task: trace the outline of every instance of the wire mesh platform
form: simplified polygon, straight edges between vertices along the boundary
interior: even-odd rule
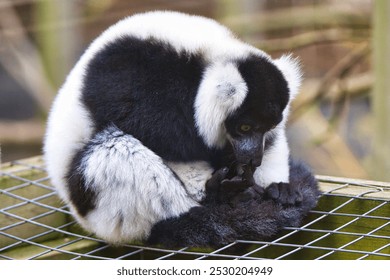
[[[390,183],[355,180],[322,176],[318,177],[323,194],[317,207],[311,211],[300,228],[288,227],[271,241],[239,240],[217,249],[181,248],[177,250],[157,247],[147,247],[140,244],[128,244],[118,247],[112,247],[101,240],[83,231],[72,218],[67,208],[61,203],[49,181],[40,157],[3,164],[0,176],[0,259],[306,259],[390,259]]]

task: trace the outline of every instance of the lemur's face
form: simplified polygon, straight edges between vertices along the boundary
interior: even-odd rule
[[[242,76],[246,83],[248,90],[247,95],[242,105],[232,114],[225,120],[225,125],[228,135],[228,139],[233,148],[237,162],[243,164],[250,164],[254,166],[261,166],[265,145],[265,137],[267,133],[275,129],[279,123],[283,121],[283,112],[287,105],[289,100],[289,95],[287,83],[282,73],[272,64],[262,59],[256,59],[252,58],[240,63],[238,68]]]
[[[274,133],[275,137],[285,122],[289,112],[284,112],[288,103],[297,95],[301,80],[301,75],[298,61],[288,56],[283,56],[279,59],[273,60],[266,56],[253,54],[245,58],[238,59],[233,61],[217,62],[207,68],[200,83],[194,106],[196,126],[207,147],[223,149],[228,139],[232,147],[238,164],[250,164],[255,167],[259,166],[262,161],[264,150],[271,146],[272,141],[267,141],[274,137],[267,137],[267,134],[275,128]],[[277,127],[280,122],[282,126]]]

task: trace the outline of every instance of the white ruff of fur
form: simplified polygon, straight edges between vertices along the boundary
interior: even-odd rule
[[[299,60],[296,58],[292,57],[292,55],[282,55],[280,58],[273,61],[276,66],[280,69],[284,76],[288,84],[289,91],[290,97],[290,102],[298,95],[300,86],[301,86],[302,78],[303,74],[302,74]]]

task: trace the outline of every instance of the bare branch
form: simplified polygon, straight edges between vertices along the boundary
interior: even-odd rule
[[[370,53],[370,47],[368,43],[360,44],[356,49],[354,49],[347,55],[337,63],[336,63],[334,67],[329,70],[326,75],[322,78],[320,83],[314,94],[312,94],[303,101],[295,103],[294,114],[291,118],[291,121],[293,121],[301,115],[309,105],[319,101],[325,97],[330,91],[331,86],[337,81],[344,78],[347,73],[358,63]]]

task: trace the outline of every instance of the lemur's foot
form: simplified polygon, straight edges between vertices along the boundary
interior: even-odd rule
[[[273,183],[265,189],[265,196],[283,205],[296,205],[301,203],[303,199],[302,193],[297,189],[292,186],[288,183]]]

